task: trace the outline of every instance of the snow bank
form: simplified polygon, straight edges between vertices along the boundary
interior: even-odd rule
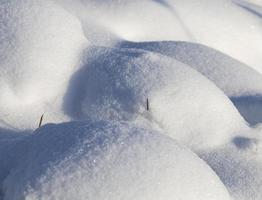
[[[52,1],[14,0],[11,1],[3,0],[0,7],[0,97],[0,117],[2,126],[21,128],[31,128],[36,127],[32,124],[37,124],[42,113],[49,110],[55,110],[57,102],[59,98],[65,89],[66,83],[78,62],[80,53],[86,42],[82,30],[81,25],[77,18]]]
[[[246,126],[244,121],[230,101],[215,85],[199,73],[187,66],[177,61],[159,54],[139,50],[119,49],[93,47],[86,50],[86,56],[83,68],[72,77],[68,91],[65,98],[64,108],[67,114],[76,120],[83,119],[94,119],[98,120],[111,119],[134,121],[140,124],[157,127],[165,130],[174,138],[194,149],[199,149],[220,144],[232,136],[231,134]],[[149,99],[149,104],[150,110],[146,111],[146,100]],[[208,123],[208,129],[205,127]]]
[[[225,200],[230,199],[228,193],[219,179],[209,167],[193,153],[178,144],[173,140],[159,133],[143,129],[127,123],[110,121],[112,122],[76,122],[58,125],[47,125],[37,131],[31,136],[25,138],[16,144],[13,153],[18,161],[11,169],[3,184],[2,192],[4,200],[29,199],[74,199],[111,200],[131,200],[135,199],[140,200],[178,199],[183,200]]]
[[[184,63],[195,69],[201,73],[215,83],[227,96],[236,98],[242,96],[255,96],[259,95],[262,96],[262,75],[250,67],[229,56],[222,53],[216,50],[200,44],[195,43],[185,42],[165,41],[167,42],[145,42],[141,43],[123,42],[118,46],[125,48],[133,48],[142,49],[154,52],[157,52],[170,57],[174,58],[179,61]]]
[[[77,13],[80,17],[82,22],[86,28],[87,37],[96,44],[106,46],[112,35],[116,36],[120,40],[125,40],[138,42],[145,41],[176,40],[196,42],[206,45],[219,50],[249,65],[262,72],[261,62],[262,64],[262,47],[258,44],[262,43],[262,34],[261,19],[229,0],[209,1],[211,0],[154,0],[150,1],[146,0],[134,0],[130,1],[126,0],[120,1],[119,0],[101,1],[89,0],[81,1],[57,0],[61,2],[67,2],[73,13]]]
[[[93,44],[106,45],[112,45],[123,40],[139,41],[152,40],[180,40],[197,41],[219,49],[256,67],[262,51],[257,44],[261,39],[260,21],[254,16],[245,11],[237,5],[228,1],[209,1],[203,0],[196,2],[191,0],[183,1],[103,1],[70,1],[64,0],[37,2],[30,0],[16,0],[11,2],[6,0],[0,6],[0,41],[1,45],[0,52],[1,57],[0,66],[0,125],[4,127],[21,128],[35,128],[42,114],[46,113],[45,118],[46,122],[53,122],[69,120],[61,111],[62,97],[70,77],[78,63],[80,54],[87,37]],[[243,88],[248,86],[247,92],[256,93],[260,86],[255,87],[250,84],[243,84]],[[250,70],[246,70],[256,80],[261,80]],[[245,83],[237,78],[236,83]],[[234,94],[240,91],[228,91]],[[223,81],[218,81],[223,88]],[[217,13],[212,9],[219,9]],[[250,55],[250,49],[254,49]],[[188,14],[188,10],[193,11]],[[236,23],[241,20],[241,24]],[[218,27],[213,27],[215,23]],[[217,16],[213,16],[215,12]]]
[[[262,197],[262,158],[261,154],[262,152],[261,137],[262,129],[261,124],[254,129],[249,132],[237,136],[230,142],[228,144],[204,153],[201,156],[214,170],[218,175],[230,192],[233,198],[237,200],[260,200]]]
[[[127,48],[131,48],[142,49],[154,52],[157,52],[173,58],[190,66],[198,71],[215,83],[231,100],[248,123],[253,125],[262,121],[261,113],[262,111],[262,75],[250,67],[218,51],[203,45],[195,43],[183,42],[167,41],[165,42],[145,42],[141,43],[125,42],[120,43],[118,47]]]

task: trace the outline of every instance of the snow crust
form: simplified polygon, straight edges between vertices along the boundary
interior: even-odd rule
[[[47,125],[37,130],[34,134],[19,141],[15,141],[16,145],[7,153],[17,158],[16,164],[11,166],[8,176],[4,179],[2,195],[4,200],[29,199],[69,199],[116,200],[120,199],[156,200],[162,199],[199,200],[211,199],[216,200],[230,200],[229,194],[217,176],[204,162],[191,152],[163,134],[138,127],[126,122],[106,121],[99,122],[74,122],[58,125]]]

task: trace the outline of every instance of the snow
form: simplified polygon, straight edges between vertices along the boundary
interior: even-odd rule
[[[68,80],[78,64],[82,49],[86,46],[87,41],[84,36],[80,23],[78,19],[52,1],[13,0],[11,1],[5,0],[1,1],[0,12],[0,57],[0,117],[2,126],[17,128],[36,128],[31,124],[36,124],[42,114],[48,110],[54,111],[52,121],[60,121],[60,114],[56,114],[54,109],[63,95]]]
[[[142,49],[154,52],[157,52],[162,54],[173,58],[181,62],[186,64],[195,69],[201,73],[213,82],[229,97],[233,98],[244,96],[262,96],[262,74],[248,66],[231,57],[216,50],[201,44],[187,42],[173,41],[168,41],[164,42],[146,42],[142,43],[122,42],[118,47],[127,48],[131,48]]]
[[[98,47],[92,47],[85,51],[86,56],[83,62],[83,67],[71,78],[70,85],[65,100],[64,108],[68,115],[75,120],[91,119],[102,120],[108,120],[113,119],[131,121],[148,126],[153,126],[157,128],[163,129],[172,137],[194,149],[200,149],[215,145],[221,144],[241,129],[245,129],[245,122],[228,98],[211,82],[199,73],[187,66],[177,61],[162,55],[141,50],[117,49]],[[146,112],[146,99],[149,99],[150,110]],[[206,124],[210,127],[206,130]]]
[[[72,199],[76,199],[116,200],[120,199],[157,200],[161,199],[200,200],[212,199],[217,200],[230,200],[229,194],[215,173],[200,159],[196,155],[163,134],[138,127],[126,122],[106,121],[98,122],[74,122],[58,125],[47,125],[37,131],[32,135],[18,141],[10,154],[17,158],[17,164],[13,165],[3,183],[3,189],[4,200],[29,199]],[[3,160],[3,155],[0,159]]]
[[[248,66],[229,56],[207,46],[195,43],[176,41],[164,41],[160,42],[142,42],[138,43],[128,42],[122,42],[117,46],[124,48],[131,48],[142,49],[154,52],[157,52],[175,59],[188,65],[201,73],[217,85],[231,100],[245,119],[252,125],[262,122],[261,111],[262,113],[262,102],[261,98],[262,94],[262,74]]]
[[[44,1],[24,0],[2,0],[0,4],[0,200],[40,199],[147,200],[175,199],[184,200],[228,199],[241,200],[262,200],[262,167],[261,148],[262,116],[262,51],[261,0],[131,0],[48,0]],[[43,115],[43,127],[38,128],[39,119]]]
[[[255,2],[251,1],[252,2],[240,0],[235,0],[234,2],[240,6],[246,9],[252,13],[260,17],[262,17],[262,2],[260,1],[256,2],[255,0]]]
[[[261,124],[249,132],[243,133],[237,136],[230,141],[224,146],[218,147],[220,148],[215,148],[207,152],[200,154],[203,159],[211,166],[221,179],[225,185],[229,190],[233,198],[239,200],[246,200],[250,199],[255,200],[260,200],[262,197],[262,184],[261,186],[262,178],[262,159],[261,154],[262,150],[261,145],[261,134],[262,128]]]
[[[235,58],[261,72],[262,72],[261,61],[262,47],[256,44],[262,43],[262,35],[261,18],[260,18],[239,6],[230,0],[197,0],[154,0],[150,1],[146,0],[134,0],[130,1],[126,0],[116,0],[104,1],[86,0],[84,1],[56,0],[66,7],[70,7],[71,13],[77,13],[85,27],[87,27],[87,36],[90,41],[97,45],[105,45],[110,46],[118,40],[124,40],[137,42],[146,41],[163,41],[174,40],[195,42],[200,43],[221,51]],[[96,25],[92,26],[95,19]]]
[[[262,118],[261,114],[262,110],[262,99],[261,95],[259,96],[245,96],[237,98],[233,98],[231,99],[234,104],[237,108],[241,114],[249,123],[249,124],[253,126],[257,124],[262,122]]]

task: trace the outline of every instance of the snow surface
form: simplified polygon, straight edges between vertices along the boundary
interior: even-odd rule
[[[154,52],[157,52],[170,57],[174,58],[179,61],[186,64],[195,69],[201,73],[208,78],[218,86],[227,96],[237,98],[235,97],[248,96],[262,96],[262,74],[250,67],[227,55],[223,53],[211,48],[201,44],[187,42],[173,41],[167,41],[163,42],[142,42],[138,43],[126,42],[119,43],[119,47],[126,48],[131,48],[142,49]]]
[[[149,126],[155,126],[165,130],[172,137],[194,149],[201,149],[216,145],[222,144],[233,135],[240,130],[245,128],[245,122],[228,98],[210,81],[196,71],[185,65],[175,60],[162,55],[140,50],[117,49],[98,47],[95,47],[86,49],[86,53],[85,61],[82,68],[73,77],[66,96],[64,107],[68,114],[76,120],[83,119],[109,120],[112,119],[132,121]],[[150,107],[148,112],[146,109],[146,100],[149,99]],[[206,130],[206,124],[210,126]]]
[[[125,40],[138,42],[145,41],[180,40],[200,43],[221,51],[245,63],[259,71],[262,72],[262,46],[257,44],[262,43],[262,33],[261,18],[249,12],[230,0],[131,0],[99,0],[77,0],[73,1],[67,0],[57,0],[69,10],[79,16],[82,22],[87,29],[87,38],[96,45],[113,45],[117,40]],[[96,24],[93,27],[94,19]]]
[[[260,17],[262,17],[262,2],[260,1],[255,2],[251,1],[250,3],[250,1],[238,0],[233,1],[240,6],[246,9],[252,13],[259,16]]]
[[[10,157],[17,159],[15,164],[10,160],[9,172],[3,183],[3,200],[30,199],[62,199],[123,200],[134,200],[157,200],[161,199],[170,200],[176,199],[183,200],[230,200],[229,194],[215,173],[200,159],[194,154],[171,139],[160,133],[137,127],[129,123],[112,121],[103,121],[99,122],[75,122],[58,125],[47,125],[37,130],[34,134],[14,143],[8,151],[4,148],[8,154],[0,157],[1,161],[7,161]]]
[[[261,130],[262,114],[262,56],[261,0],[98,0],[48,0],[44,1],[24,0],[2,0],[0,4],[0,200],[33,199],[72,199],[113,200],[156,199],[205,200],[230,199],[229,194],[236,200],[262,200]],[[58,125],[49,124],[35,131],[42,113],[44,116],[43,124],[71,121],[77,121]],[[149,110],[146,109],[147,98],[149,102]]]
[[[55,112],[54,108],[66,87],[67,82],[77,65],[81,51],[84,47],[87,41],[84,36],[80,23],[77,18],[73,16],[60,6],[52,1],[10,0],[2,0],[0,7],[0,104],[0,117],[2,126],[17,128],[34,128],[42,113],[48,110]],[[60,121],[59,113],[57,117],[52,118],[52,121]]]
[[[215,83],[231,100],[244,118],[252,125],[262,122],[262,74],[248,66],[229,56],[209,47],[200,44],[187,42],[163,41],[161,42],[142,42],[138,43],[128,42],[122,42],[117,46],[124,48],[131,48],[142,49],[154,52],[157,52],[173,58],[190,66],[198,71]]]
[[[262,159],[261,155],[262,151],[261,140],[262,127],[260,123],[255,129],[250,132],[241,134],[237,136],[231,141],[227,144],[218,148],[213,149],[202,154],[202,156],[200,152],[200,157],[202,157],[214,170],[218,175],[229,190],[233,198],[237,200],[260,200],[262,197]]]

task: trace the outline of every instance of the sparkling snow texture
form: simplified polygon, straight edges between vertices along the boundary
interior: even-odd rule
[[[85,0],[1,0],[0,7],[0,200],[78,199],[103,200],[228,200],[262,200],[262,160],[261,136],[262,108],[262,51],[261,0]],[[36,130],[41,114],[44,114],[43,127]],[[68,121],[72,122],[58,124],[48,124]]]
[[[51,199],[108,200],[158,200],[162,199],[169,200],[177,199],[184,200],[204,200],[208,199],[219,200],[230,200],[229,194],[217,176],[204,162],[191,152],[163,134],[137,127],[129,123],[109,121],[101,122],[77,122],[58,125],[47,125],[36,131],[34,135],[25,137],[19,141],[15,141],[16,145],[9,149],[8,154],[17,160],[15,164],[10,166],[9,172],[3,184],[4,194],[4,200],[32,199],[45,200]]]

